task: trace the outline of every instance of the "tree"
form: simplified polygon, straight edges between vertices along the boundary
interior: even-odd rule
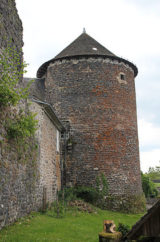
[[[147,173],[146,173],[150,178],[152,180],[160,180],[160,166],[156,166],[154,169],[154,167],[150,167]]]
[[[151,197],[156,197],[158,194],[158,192],[154,184],[151,180],[149,176],[147,175],[149,174],[144,174],[141,172],[142,185],[143,191],[145,195],[146,198]]]

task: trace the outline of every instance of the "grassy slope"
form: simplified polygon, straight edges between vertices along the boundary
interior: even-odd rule
[[[98,210],[98,213],[89,214],[81,212],[73,211],[68,212],[64,218],[54,218],[52,211],[46,214],[42,214],[36,213],[33,217],[29,216],[29,217],[21,220],[12,226],[4,229],[0,232],[0,241],[7,242],[37,242],[41,241],[54,242],[98,242],[98,233],[102,231],[102,224],[104,219],[110,220],[114,220],[117,225],[120,222],[132,226],[142,215],[138,215],[124,214],[115,212]]]

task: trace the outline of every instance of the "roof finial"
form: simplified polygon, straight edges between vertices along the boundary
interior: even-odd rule
[[[83,33],[86,33],[86,29],[84,27],[83,29]]]

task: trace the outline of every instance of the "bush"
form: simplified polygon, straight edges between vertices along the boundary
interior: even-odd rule
[[[18,84],[20,79],[26,71],[25,70],[26,64],[22,62],[15,49],[8,46],[7,48],[1,50],[0,55],[0,106],[5,106],[16,105],[20,100],[25,98],[28,96],[28,92],[31,82],[28,84],[26,88],[22,88],[18,87]]]
[[[95,188],[82,186],[78,186],[80,187],[76,187],[75,190],[75,194],[77,198],[81,198],[82,199],[86,202],[96,205],[96,202],[97,200],[102,198],[101,194],[99,193],[98,192]]]
[[[60,191],[58,196],[60,201],[62,200],[66,202],[74,201],[78,199],[82,199],[86,202],[93,204],[95,204],[95,201],[98,201],[96,200],[102,197],[100,196],[95,188],[82,186],[76,186],[78,187],[69,188],[65,188],[61,191]]]
[[[12,106],[17,105],[19,101],[28,97],[29,88],[31,84],[32,81],[28,83],[27,87],[25,88],[20,88],[19,86],[19,82],[23,75],[26,71],[25,70],[26,64],[22,62],[22,60],[21,56],[19,56],[14,47],[11,48],[8,43],[8,45],[5,49],[1,49],[0,56],[0,105],[1,107]],[[25,114],[22,114],[23,111],[12,118],[8,118],[8,120],[6,120],[5,126],[7,133],[7,135],[9,139],[16,138],[24,138],[29,137],[34,134],[37,128],[37,122],[35,119],[35,114],[33,114],[29,112]]]
[[[101,175],[97,177],[96,182],[96,187],[81,186],[77,186],[70,188],[65,188],[58,193],[59,199],[64,201],[66,202],[73,201],[77,199],[82,199],[86,202],[90,203],[101,208],[104,208],[104,203],[107,201],[105,201],[108,191],[108,186],[107,181],[103,173]]]
[[[6,126],[7,134],[9,139],[18,138],[24,138],[29,137],[34,134],[37,128],[37,125],[38,121],[36,120],[35,119],[36,114],[28,113],[27,115],[21,114],[16,116],[16,118],[14,120],[10,119],[7,121]]]
[[[64,188],[64,189],[58,192],[58,199],[61,201],[68,202],[73,201],[77,199],[75,191],[75,188]]]
[[[145,195],[146,198],[151,197],[157,197],[158,193],[158,191],[155,186],[153,182],[152,182],[147,174],[144,174],[141,172],[142,185],[143,191]]]
[[[90,203],[101,208],[104,208],[105,201],[106,203],[105,197],[102,190],[98,190],[97,188],[82,186],[75,186],[77,187],[70,188],[66,188],[62,191],[59,192],[59,199],[64,201],[66,202],[73,201],[77,199],[81,199],[88,203]]]
[[[119,223],[117,229],[120,233],[121,232],[123,237],[125,237],[130,230],[130,227],[129,226],[122,223]]]
[[[66,204],[65,204],[61,201],[57,201],[59,200],[55,201],[52,205],[52,209],[51,207],[52,212],[52,216],[58,218],[63,218],[65,216],[66,208]]]

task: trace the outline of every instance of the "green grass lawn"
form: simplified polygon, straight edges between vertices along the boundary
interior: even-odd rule
[[[54,242],[98,242],[98,233],[102,231],[103,220],[114,220],[117,226],[119,222],[131,226],[143,215],[141,214],[134,215],[130,214],[124,214],[116,212],[106,211],[98,209],[97,212],[90,214],[73,210],[66,212],[65,217],[61,218],[55,218],[53,211],[49,211],[44,214],[36,213],[20,220],[13,225],[3,229],[0,233],[0,242],[37,242],[41,241]]]
[[[154,184],[156,188],[159,187],[160,187],[160,183],[154,183]]]

